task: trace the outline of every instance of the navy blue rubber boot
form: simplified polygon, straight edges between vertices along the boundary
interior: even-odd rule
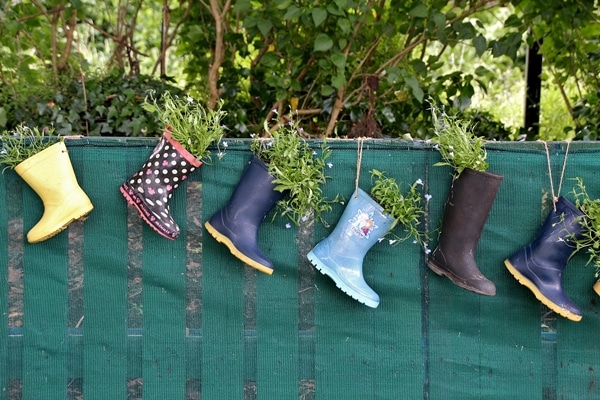
[[[268,168],[259,158],[254,155],[227,204],[212,216],[205,224],[207,231],[219,242],[225,244],[233,255],[249,266],[269,275],[273,273],[273,264],[262,252],[258,245],[258,235],[260,226],[266,215],[285,194],[274,190],[273,176],[268,173]]]
[[[579,222],[583,214],[575,205],[563,197],[559,197],[556,206],[556,211],[552,209],[546,219],[537,237],[529,244],[504,262],[507,269],[520,283],[532,291],[536,298],[549,308],[561,316],[573,321],[580,321],[582,317],[581,309],[563,292],[562,275],[570,257],[576,251],[573,241],[581,237],[583,229]]]
[[[322,273],[330,277],[343,292],[358,301],[372,308],[376,308],[380,302],[380,297],[366,282],[363,275],[363,260],[369,249],[379,241],[389,230],[393,222],[393,218],[384,212],[383,208],[362,190],[358,189],[351,197],[338,223],[332,233],[316,245],[307,255],[310,262]]]

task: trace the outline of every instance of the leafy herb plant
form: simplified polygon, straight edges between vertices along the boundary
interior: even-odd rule
[[[575,198],[575,205],[584,213],[585,217],[581,218],[579,222],[583,229],[581,238],[574,240],[577,251],[584,250],[589,255],[588,264],[592,263],[595,268],[595,274],[596,278],[600,278],[600,199],[591,199],[587,191],[582,178],[576,177],[577,185],[574,188],[572,192]]]
[[[399,223],[403,226],[406,236],[398,239],[399,241],[403,241],[412,237],[420,245],[424,245],[424,234],[419,230],[420,220],[424,213],[423,204],[423,197],[419,189],[422,185],[422,181],[418,180],[411,185],[407,192],[403,194],[401,189],[401,185],[397,183],[395,179],[387,176],[385,172],[374,169],[370,171],[374,183],[371,189],[370,194],[373,199],[385,209],[383,210],[394,218],[390,231]]]
[[[198,102],[189,96],[185,98],[171,95],[167,90],[159,99],[152,96],[147,97],[143,106],[147,111],[155,113],[163,124],[166,130],[171,133],[171,137],[178,142],[187,150],[199,159],[204,160],[210,160],[210,154],[208,147],[215,141],[218,146],[224,134],[225,129],[220,122],[226,113],[221,109],[222,103],[219,103],[218,109],[214,110],[206,109]],[[219,158],[224,154],[219,150]]]
[[[478,171],[486,171],[489,165],[486,160],[487,154],[484,146],[485,140],[473,134],[471,122],[447,114],[444,109],[431,102],[432,119],[436,137],[432,139],[441,155],[443,161],[436,163],[435,166],[442,166],[447,165],[452,167],[456,172],[456,177],[466,168],[472,169]]]
[[[327,224],[323,217],[324,213],[331,211],[331,203],[337,200],[329,201],[324,195],[321,188],[328,178],[325,174],[326,160],[332,153],[324,142],[319,155],[299,134],[297,125],[292,121],[286,124],[282,124],[270,133],[271,138],[260,138],[255,136],[251,144],[251,149],[268,167],[268,171],[274,178],[275,190],[289,194],[277,203],[276,213],[287,217],[297,225],[301,223],[316,219],[322,223]],[[269,132],[268,126],[265,121],[265,130]]]
[[[56,143],[49,139],[54,134],[54,129],[49,129],[46,134],[38,129],[37,127],[31,128],[22,125],[18,125],[12,133],[5,131],[0,137],[1,144],[0,155],[0,165],[4,166],[4,170],[8,168],[13,169],[19,164],[29,158]]]

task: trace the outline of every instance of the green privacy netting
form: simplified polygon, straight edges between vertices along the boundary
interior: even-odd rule
[[[85,222],[75,222],[64,232],[40,244],[28,244],[23,237],[43,212],[38,196],[11,170],[0,175],[0,399],[327,399],[598,399],[600,392],[595,381],[600,359],[596,340],[600,327],[598,299],[591,289],[595,277],[584,253],[574,256],[564,274],[565,291],[583,310],[583,320],[577,324],[558,317],[542,305],[506,271],[502,261],[531,240],[547,214],[551,195],[546,151],[542,143],[491,143],[487,146],[490,171],[505,176],[475,255],[481,271],[498,286],[495,297],[482,297],[459,288],[428,270],[423,250],[408,241],[392,247],[386,240],[374,246],[365,257],[365,277],[382,299],[378,309],[367,308],[345,295],[309,264],[304,255],[333,229],[344,207],[338,204],[327,217],[331,227],[318,225],[299,230],[282,219],[266,220],[260,232],[260,246],[276,265],[272,277],[244,266],[203,230],[203,223],[227,201],[250,157],[248,142],[229,140],[226,157],[195,172],[173,197],[171,208],[182,234],[175,242],[162,238],[146,226],[126,203],[117,188],[144,163],[156,140],[87,139],[67,141],[76,176],[96,207]],[[448,167],[433,167],[440,157],[430,145],[398,141],[365,141],[359,186],[370,190],[369,169],[379,168],[406,185],[420,178],[432,196],[424,222],[432,230],[439,227],[451,176]],[[575,175],[583,178],[591,195],[599,198],[600,143],[571,143],[560,195],[570,197]],[[355,186],[357,145],[355,141],[329,141],[333,151],[325,193],[349,198]],[[565,142],[548,144],[554,191],[558,188],[566,152]]]

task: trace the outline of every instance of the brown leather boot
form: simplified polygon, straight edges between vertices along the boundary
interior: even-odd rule
[[[442,229],[438,246],[433,252],[428,261],[429,268],[437,274],[448,277],[454,284],[465,289],[479,294],[493,296],[497,292],[494,283],[488,280],[480,271],[474,259],[474,253],[503,177],[496,174],[465,169],[458,178],[453,180],[448,199],[445,206]]]

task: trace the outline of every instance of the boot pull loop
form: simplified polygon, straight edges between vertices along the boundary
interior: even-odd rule
[[[364,138],[361,137],[357,138],[357,167],[355,184],[355,188],[354,197],[358,198],[359,179],[360,175],[360,170],[362,161],[363,145],[363,139]]]
[[[561,191],[567,162],[570,144],[570,140],[567,140],[567,146],[565,152],[565,157],[563,163],[559,184],[558,191],[556,194],[554,191],[552,173],[549,150],[548,146],[546,141],[541,141],[544,143],[547,161],[552,198],[554,212],[556,212],[556,204]]]

